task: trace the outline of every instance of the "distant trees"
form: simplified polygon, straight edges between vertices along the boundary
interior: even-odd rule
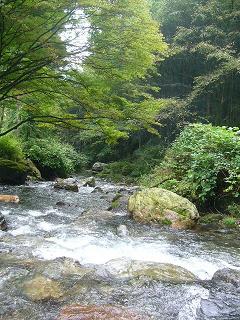
[[[240,2],[232,0],[212,0],[208,1],[202,0],[153,0],[153,13],[160,23],[162,31],[167,41],[171,46],[171,53],[169,58],[159,65],[158,69],[160,76],[156,78],[154,84],[161,86],[161,90],[158,96],[164,98],[175,98],[178,105],[186,106],[193,112],[197,113],[199,117],[204,118],[216,124],[238,125],[240,120],[239,102],[240,98],[240,59],[239,55],[240,51]]]

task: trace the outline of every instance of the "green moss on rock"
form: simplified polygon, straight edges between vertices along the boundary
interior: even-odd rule
[[[170,191],[160,188],[149,188],[136,193],[130,197],[128,205],[128,210],[132,215],[135,220],[142,222],[156,222],[162,224],[166,224],[166,221],[174,227],[186,227],[190,226],[192,222],[197,220],[199,216],[197,209],[194,204],[187,199],[180,196]]]
[[[29,168],[24,161],[20,161],[16,162],[11,160],[0,158],[0,183],[3,183],[17,185],[24,184],[26,180],[27,176],[29,172]]]

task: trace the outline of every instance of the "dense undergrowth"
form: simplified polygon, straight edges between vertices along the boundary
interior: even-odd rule
[[[103,171],[102,176],[109,177],[116,181],[122,181],[140,184],[146,187],[161,187],[177,193],[187,198],[192,201],[203,211],[220,211],[231,215],[236,218],[240,218],[240,208],[239,204],[240,194],[240,137],[238,128],[216,127],[211,125],[197,124],[193,124],[186,127],[172,144],[167,148],[161,146],[161,142],[157,145],[150,147],[144,147],[136,151],[126,159],[116,162],[110,163]],[[227,219],[224,223],[230,226],[235,220],[235,218],[231,219]]]
[[[85,167],[87,163],[87,159],[85,155],[78,153],[70,144],[64,143],[55,137],[40,139],[31,139],[25,142],[15,136],[5,136],[0,139],[0,158],[10,160],[17,162],[23,162],[27,159],[31,159],[38,168],[42,174],[43,178],[49,179],[56,177],[66,177],[71,174],[75,173]]]
[[[238,135],[238,128],[215,127],[211,125],[194,124],[187,127],[185,129],[167,151],[160,165],[156,167],[152,173],[141,180],[143,184],[149,186],[161,186],[167,189],[170,189],[196,202],[201,205],[208,204],[213,205],[229,199],[237,199],[240,195],[240,138]]]
[[[21,141],[14,136],[7,135],[9,136],[0,137],[0,158],[3,158],[9,160],[16,161],[20,161],[24,159],[24,154]]]
[[[33,139],[23,142],[13,136],[0,137],[0,158],[21,162],[27,158],[33,161],[42,174],[43,178],[65,177],[82,170],[95,161],[102,160],[107,156],[108,162],[100,176],[117,182],[140,184],[145,187],[162,187],[185,197],[195,203],[202,212],[220,212],[228,216],[221,216],[216,219],[231,228],[240,218],[240,132],[238,128],[218,127],[207,124],[196,123],[186,126],[179,135],[172,143],[168,144],[161,137],[147,142],[130,153],[119,155],[118,161],[110,161],[109,153],[116,158],[117,146],[107,146],[107,155],[103,155],[105,149],[100,150],[98,145],[98,151],[94,158],[94,146],[91,151],[91,155],[78,151],[71,145],[63,142],[55,137],[42,139]],[[217,217],[210,215],[204,215],[202,222],[213,222]]]

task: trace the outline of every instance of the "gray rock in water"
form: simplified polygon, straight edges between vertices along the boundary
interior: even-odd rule
[[[94,193],[103,193],[104,192],[102,188],[100,187],[95,187],[95,189],[91,192]]]
[[[117,235],[120,237],[125,237],[129,236],[129,231],[126,226],[127,225],[119,225],[117,229]]]
[[[226,268],[219,270],[214,274],[212,279],[211,282],[212,285],[217,287],[218,288],[220,287],[226,289],[230,289],[234,291],[237,287],[238,288],[240,289],[240,270],[234,270]]]
[[[0,230],[2,231],[6,231],[7,229],[7,224],[5,219],[3,215],[2,214],[1,212],[0,214]]]
[[[56,201],[56,206],[64,207],[65,206],[70,206],[70,204],[63,201],[58,201],[57,203]]]
[[[67,178],[69,179],[57,179],[55,184],[54,187],[56,189],[63,189],[69,191],[77,192],[79,191],[78,187],[77,182],[76,180],[72,178]]]
[[[223,269],[216,272],[210,282],[209,299],[202,299],[200,307],[197,312],[197,320],[206,320],[210,319],[217,320],[240,320],[240,270]]]
[[[90,177],[86,179],[83,185],[85,187],[89,186],[87,187],[93,187],[93,188],[96,186],[96,182],[94,177]]]
[[[92,171],[98,173],[98,172],[102,172],[104,168],[106,165],[105,163],[97,162],[92,166]]]

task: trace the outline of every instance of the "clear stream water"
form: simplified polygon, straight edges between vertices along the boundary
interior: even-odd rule
[[[130,219],[126,211],[106,212],[111,198],[122,186],[113,185],[100,180],[96,184],[103,189],[103,193],[99,192],[93,193],[93,188],[81,187],[78,193],[54,190],[51,182],[34,183],[24,186],[14,187],[0,186],[0,194],[18,194],[22,202],[18,204],[1,204],[0,210],[6,218],[9,228],[8,232],[0,232],[0,319],[5,320],[50,320],[58,318],[59,311],[62,307],[73,303],[86,304],[109,304],[126,307],[148,315],[153,320],[191,320],[198,319],[197,314],[201,299],[208,298],[208,290],[200,283],[175,283],[142,279],[127,279],[120,276],[121,271],[125,271],[126,260],[139,260],[145,262],[168,263],[188,269],[201,280],[209,280],[217,270],[224,268],[240,268],[240,236],[234,233],[181,231],[138,224]],[[26,296],[21,284],[37,275],[43,275],[58,281],[64,289],[64,296],[56,301],[34,302]],[[77,261],[85,268],[94,271],[85,275],[75,273],[70,270],[63,271],[67,261]],[[126,225],[129,234],[121,238],[117,232],[119,225]],[[56,206],[57,201],[64,201],[68,205]]]

